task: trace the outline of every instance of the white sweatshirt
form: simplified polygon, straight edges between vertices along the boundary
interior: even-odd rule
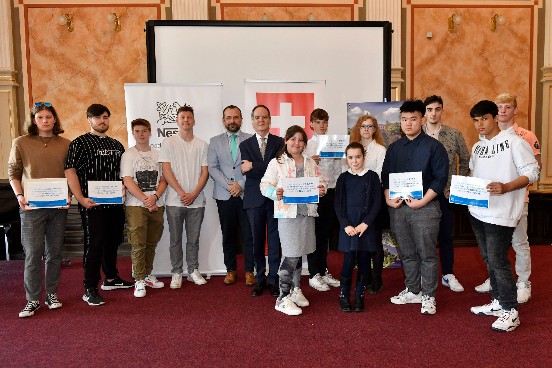
[[[527,176],[530,183],[537,181],[539,176],[539,167],[532,150],[528,143],[516,134],[514,128],[512,127],[502,131],[491,140],[487,140],[484,136],[480,136],[480,141],[474,144],[469,166],[473,177],[491,180],[495,182],[508,183],[521,176]],[[520,219],[525,199],[526,187],[521,188],[501,195],[490,195],[489,208],[468,206],[471,215],[483,222],[502,226],[515,227]]]

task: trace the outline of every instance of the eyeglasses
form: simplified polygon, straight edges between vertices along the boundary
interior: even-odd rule
[[[369,129],[373,129],[376,127],[373,125],[361,125],[360,128],[363,129],[367,130]]]
[[[34,102],[34,107],[38,108],[39,107],[43,106],[48,107],[52,107],[52,104],[48,102],[36,102],[35,104]]]

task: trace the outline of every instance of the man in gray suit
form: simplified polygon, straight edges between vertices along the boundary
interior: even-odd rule
[[[244,259],[245,281],[247,286],[255,285],[253,253],[253,240],[250,225],[245,211],[243,207],[243,190],[245,182],[245,178],[241,171],[241,157],[239,143],[252,136],[241,131],[242,115],[241,111],[237,106],[229,105],[223,111],[222,121],[226,132],[211,138],[208,149],[208,165],[209,173],[214,181],[213,197],[217,204],[223,239],[222,240],[224,260],[228,272],[223,282],[227,285],[235,284],[237,267],[236,258],[236,252],[238,245],[238,225],[241,229]]]

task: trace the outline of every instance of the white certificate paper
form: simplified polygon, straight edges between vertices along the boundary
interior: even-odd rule
[[[449,202],[452,203],[471,206],[487,208],[489,207],[489,202],[490,194],[487,189],[487,186],[492,180],[464,176],[452,175],[451,181]]]
[[[88,197],[98,204],[123,204],[122,191],[122,181],[88,181]]]
[[[350,141],[349,135],[318,135],[318,143],[317,154],[322,158],[345,158],[345,150]]]
[[[299,178],[282,178],[283,198],[284,204],[294,204],[315,203],[319,203],[319,188],[318,190],[319,181],[319,177],[303,177]]]
[[[29,179],[25,180],[25,199],[27,200],[29,208],[54,208],[67,206],[68,196],[68,187],[66,178],[44,178],[42,179]]]
[[[389,173],[389,198],[392,199],[399,198],[408,199],[409,196],[416,199],[420,199],[423,197],[423,193],[422,172],[408,172],[404,173]]]

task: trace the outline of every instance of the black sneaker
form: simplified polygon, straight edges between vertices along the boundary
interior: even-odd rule
[[[23,310],[19,313],[19,317],[22,318],[33,316],[35,312],[39,309],[40,305],[39,301],[28,301],[26,305]]]
[[[93,288],[94,289],[90,289],[86,290],[82,298],[87,303],[92,306],[97,306],[105,304],[105,303],[104,299],[100,296],[97,289]]]
[[[47,294],[47,295],[45,303],[48,307],[50,309],[57,309],[62,307],[62,303],[58,300],[57,296],[54,292],[53,294]]]
[[[117,276],[116,278],[111,281],[107,281],[107,279],[104,281],[101,287],[102,290],[111,290],[134,287],[134,283],[132,282],[126,281]]]

